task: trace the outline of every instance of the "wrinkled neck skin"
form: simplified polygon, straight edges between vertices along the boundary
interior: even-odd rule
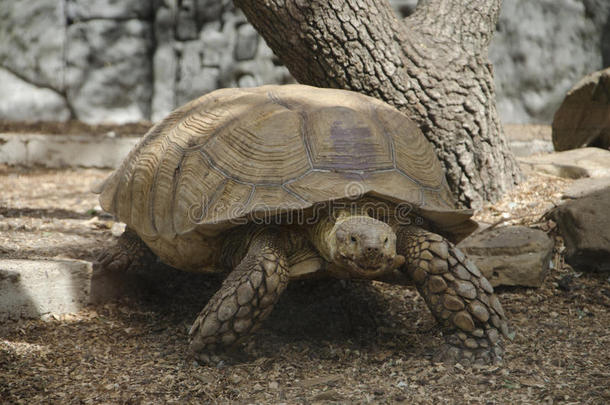
[[[310,236],[312,243],[324,259],[329,262],[333,262],[333,256],[336,250],[336,245],[334,236],[336,232],[338,224],[342,222],[339,218],[335,219],[330,217],[323,217],[310,229]]]
[[[330,263],[329,270],[342,278],[352,278],[379,279],[404,263],[404,257],[396,254],[396,235],[390,226],[361,212],[341,212],[334,216],[329,216],[321,219],[310,230],[310,240],[324,259]]]

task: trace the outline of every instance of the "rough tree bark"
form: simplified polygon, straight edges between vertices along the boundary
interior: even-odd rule
[[[300,83],[318,86],[349,89],[373,96],[392,104],[417,122],[426,136],[434,145],[438,155],[445,168],[450,186],[462,205],[477,207],[484,201],[494,201],[521,179],[518,166],[506,142],[496,109],[492,67],[488,59],[487,50],[499,13],[501,0],[420,0],[415,12],[403,20],[399,20],[386,0],[234,0],[268,44]]]

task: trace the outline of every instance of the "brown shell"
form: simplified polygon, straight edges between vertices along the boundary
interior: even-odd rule
[[[246,221],[260,211],[276,213],[308,208],[317,203],[359,195],[369,194],[399,202],[405,201],[417,205],[422,213],[443,227],[458,228],[469,221],[470,211],[456,211],[442,170],[431,146],[414,123],[394,108],[373,98],[349,91],[317,88],[301,85],[289,85],[217,90],[189,103],[173,112],[149,131],[116,171],[99,188],[101,206],[136,231],[147,241],[159,238],[171,240],[193,233],[210,235]]]

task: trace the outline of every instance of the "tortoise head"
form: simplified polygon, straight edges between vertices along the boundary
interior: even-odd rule
[[[363,278],[376,278],[396,268],[404,263],[405,257],[396,254],[396,236],[393,230],[388,224],[365,215],[352,215],[338,219],[329,236],[330,254],[334,263],[351,273],[354,277]]]

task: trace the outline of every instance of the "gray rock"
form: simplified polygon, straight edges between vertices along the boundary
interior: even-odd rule
[[[140,19],[147,20],[151,18],[153,11],[151,0],[98,0],[94,1],[86,0],[66,0],[66,14],[69,19],[76,22],[84,20],[99,19]]]
[[[174,40],[174,29],[176,22],[176,14],[175,10],[169,8],[161,7],[156,12],[154,26],[154,34],[156,42],[161,46],[166,45]]]
[[[182,48],[181,56],[179,62],[179,71],[180,78],[176,85],[176,101],[179,106],[191,100],[199,97],[219,87],[220,68],[214,67],[206,67],[202,66],[202,53],[201,42],[198,40],[185,42]]]
[[[211,22],[219,20],[224,10],[232,6],[232,2],[225,0],[197,0],[197,11],[200,22]]]
[[[490,47],[490,58],[494,66],[495,80],[498,103],[498,110],[503,121],[516,123],[535,122],[550,122],[566,91],[579,79],[590,72],[601,69],[610,56],[603,46],[603,39],[608,42],[610,31],[610,2],[603,0],[507,0],[503,2],[497,31],[492,39]]]
[[[202,31],[200,37],[202,42],[201,47],[203,54],[202,65],[208,67],[219,67],[227,63],[227,56],[226,49],[231,48],[232,44],[231,43],[233,36],[221,31],[220,24],[207,24]]]
[[[259,36],[255,29],[249,24],[245,24],[240,26],[237,30],[237,41],[234,54],[237,61],[252,59],[254,58],[257,52],[257,48],[259,40]]]
[[[66,84],[68,97],[78,119],[89,123],[112,122],[120,123],[140,121],[150,118],[151,88],[152,71],[149,56],[152,47],[151,28],[149,23],[134,19],[125,21],[103,20],[93,20],[69,26],[67,31],[69,46],[66,58]]]
[[[586,178],[578,179],[572,182],[569,187],[565,190],[562,196],[563,199],[578,199],[606,188],[610,187],[610,177],[601,177],[597,178]]]
[[[92,268],[90,263],[81,261],[55,260],[0,260],[0,322],[8,319],[17,320],[23,318],[38,318],[48,314],[60,314],[77,312],[86,306],[89,301],[90,283]]]
[[[458,245],[477,265],[482,273],[494,287],[500,285],[538,287],[542,284],[548,271],[552,254],[553,243],[549,237],[542,231],[520,226],[508,226],[478,232],[461,241]]]
[[[595,146],[606,149],[610,149],[610,67],[586,76],[570,89],[561,105],[555,114],[552,125],[553,142],[555,150],[561,151],[589,146]]]
[[[249,87],[254,87],[258,85],[260,85],[259,84],[253,76],[249,75],[245,75],[241,77],[240,77],[237,83],[238,87],[244,88]]]
[[[582,198],[564,203],[553,210],[549,215],[557,224],[558,233],[563,237],[566,249],[566,261],[575,268],[586,270],[610,270],[610,215],[610,188],[605,188]]]
[[[178,65],[178,59],[174,47],[170,44],[164,44],[157,47],[153,58],[154,84],[152,100],[152,110],[151,117],[152,121],[156,121],[160,120],[170,113],[177,104],[175,97],[174,81],[177,73]]]
[[[49,87],[61,92],[64,88],[64,62],[63,57],[66,46],[64,9],[62,1],[54,0],[13,0],[9,1],[0,1],[0,47],[0,66],[14,73],[24,80],[41,87]]]
[[[391,5],[400,17],[406,17],[413,13],[417,5],[418,0],[390,0]]]
[[[554,151],[552,142],[551,131],[547,125],[536,125],[510,124],[504,124],[504,131],[512,151],[518,157],[525,157],[537,154],[546,153],[550,153]]]
[[[45,120],[52,120],[63,121],[69,119],[71,114],[64,97],[55,91],[49,88],[37,87],[32,84],[25,81],[5,70],[0,68],[0,99],[0,119],[7,119],[28,121]]]
[[[181,0],[179,8],[177,12],[176,35],[177,39],[182,40],[193,40],[198,37],[197,18],[197,12],[194,0]]]
[[[524,171],[535,171],[541,173],[548,174],[560,177],[576,179],[586,177],[606,177],[610,176],[610,151],[598,148],[590,147],[537,156],[533,156],[518,159]]]

